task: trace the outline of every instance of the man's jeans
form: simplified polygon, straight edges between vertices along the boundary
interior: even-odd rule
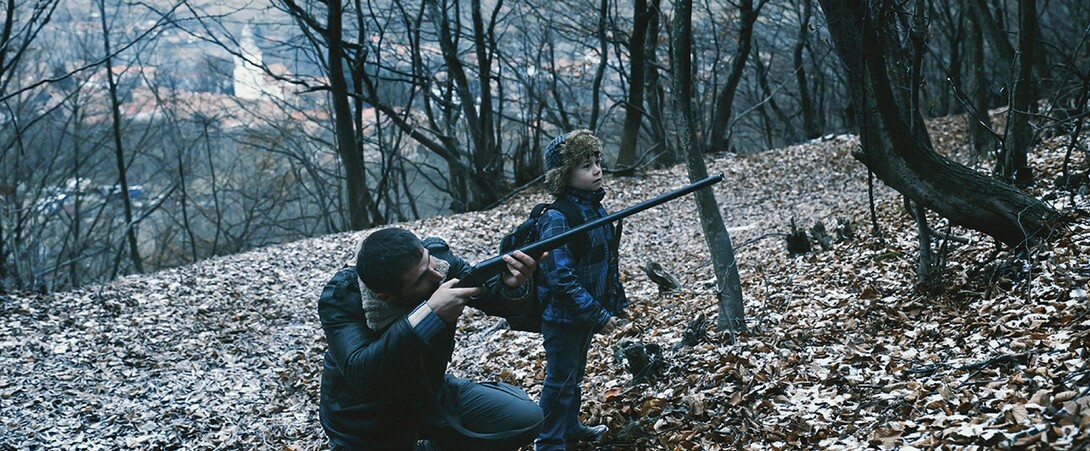
[[[537,434],[542,424],[542,412],[523,390],[508,384],[497,382],[478,383],[458,378],[448,374],[445,378],[440,410],[424,420],[421,435],[442,450],[512,450],[529,443]]]
[[[562,324],[543,321],[541,328],[546,356],[546,374],[541,393],[540,405],[545,417],[542,429],[535,442],[535,450],[540,451],[566,449],[566,443],[578,432],[579,414],[581,403],[581,384],[584,378],[588,351],[593,334],[593,325]]]

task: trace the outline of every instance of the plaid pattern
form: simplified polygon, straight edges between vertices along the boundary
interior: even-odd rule
[[[587,232],[588,250],[579,260],[572,253],[571,246],[565,245],[551,251],[548,258],[540,262],[538,270],[535,274],[539,300],[545,304],[542,320],[547,322],[604,325],[612,316],[616,316],[628,304],[619,280],[616,259],[609,261],[612,251],[610,247],[615,229],[613,225],[606,225]],[[581,210],[585,223],[604,216],[608,213],[600,204],[606,191],[589,192],[571,189],[565,194]],[[551,209],[546,211],[539,223],[539,239],[546,239],[571,229],[562,213]]]

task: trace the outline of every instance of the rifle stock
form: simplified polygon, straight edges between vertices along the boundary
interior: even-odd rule
[[[721,173],[706,178],[681,188],[645,201],[608,215],[585,223],[558,235],[532,243],[517,249],[537,260],[546,252],[561,246],[573,240],[578,234],[624,218],[670,201],[703,188],[713,185],[722,181],[725,177]],[[500,274],[506,267],[506,262],[502,259],[503,255],[498,255],[483,261],[473,266],[465,276],[461,278],[457,286],[462,287],[470,287],[483,285],[487,280]]]

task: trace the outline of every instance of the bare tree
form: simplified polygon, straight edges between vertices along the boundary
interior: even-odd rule
[[[909,131],[915,136],[925,134],[921,104],[921,95],[920,91],[923,83],[923,63],[926,50],[926,40],[930,20],[924,0],[915,0],[911,24],[908,31],[908,38],[911,44],[912,59],[909,68]],[[920,286],[931,281],[932,273],[932,258],[931,235],[927,217],[927,210],[918,203],[914,203],[906,199],[906,206],[914,218],[917,226],[917,240],[919,247],[919,252],[917,260],[917,281]]]
[[[28,51],[35,45],[59,4],[59,0],[41,1],[31,3],[8,0],[4,3],[0,37],[0,101],[5,111],[0,113],[5,131],[0,137],[4,141],[0,156],[0,161],[8,161],[12,149],[18,149],[24,124],[17,123],[9,96],[10,87],[15,83]],[[0,197],[3,201],[3,207],[0,211],[0,287],[4,286],[9,278],[19,281],[18,266],[9,266],[9,257],[15,257],[18,250],[20,222],[19,201],[17,174],[11,174],[5,169],[0,185]],[[15,167],[8,164],[3,165],[8,168]]]
[[[499,147],[492,95],[492,67],[496,49],[494,29],[496,19],[503,2],[497,2],[487,25],[483,19],[480,0],[472,0],[471,7],[473,48],[476,61],[478,95],[481,99],[479,108],[471,89],[468,76],[462,65],[454,35],[460,33],[460,23],[456,8],[453,17],[448,15],[446,8],[438,4],[439,0],[428,0],[429,12],[437,30],[437,36],[449,74],[453,79],[473,145],[472,156],[473,168],[471,175],[474,186],[473,197],[465,208],[472,210],[479,209],[489,205],[497,199],[505,178],[503,174],[503,161]],[[456,27],[451,28],[452,21]]]
[[[1090,25],[1086,25],[1087,21],[1079,19],[1090,17],[1090,8],[1083,4],[1081,8],[1073,5],[1057,12],[1059,17],[1072,18],[1074,23],[1082,23],[1080,31],[1077,24],[1070,28],[1062,27],[1055,27],[1051,29],[1050,47],[1061,48],[1057,57],[1059,72],[1055,77],[1056,101],[1052,102],[1055,109],[1051,115],[1057,127],[1065,128],[1069,135],[1068,144],[1062,167],[1062,174],[1059,180],[1061,186],[1068,189],[1073,193],[1078,190],[1077,175],[1074,171],[1072,155],[1076,151],[1081,151],[1084,156],[1090,156],[1085,144],[1081,139],[1085,119],[1090,113],[1087,106],[1090,99]],[[1058,42],[1068,42],[1069,46],[1060,46]],[[1076,35],[1080,36],[1077,41],[1069,38]]]
[[[966,119],[968,126],[970,140],[975,151],[974,155],[978,158],[990,155],[994,149],[996,142],[994,136],[991,132],[991,123],[988,109],[986,85],[987,81],[984,60],[984,52],[982,32],[978,17],[971,13],[972,9],[971,4],[976,0],[962,0],[964,37],[961,43],[964,47],[966,70],[965,85],[967,93],[966,106]]]
[[[740,0],[739,5],[739,35],[737,39],[737,46],[732,59],[728,77],[716,100],[712,121],[710,125],[710,140],[704,148],[708,151],[730,151],[730,121],[733,108],[733,103],[738,86],[741,81],[744,69],[752,47],[752,38],[754,27],[761,9],[766,4],[768,0],[759,0],[755,7],[753,0]]]
[[[546,58],[551,34],[551,22],[539,23],[532,23],[528,21],[519,24],[516,28],[521,56],[504,61],[511,81],[516,87],[511,95],[518,111],[514,115],[521,124],[512,132],[518,140],[512,155],[514,182],[518,187],[532,182],[544,172],[544,161],[542,155],[543,142],[545,137],[545,114],[548,104],[549,90]]]
[[[821,135],[818,113],[811,94],[810,83],[807,76],[804,61],[804,51],[807,43],[813,35],[810,30],[812,14],[812,0],[797,0],[801,7],[797,40],[792,51],[792,59],[799,92],[799,105],[803,119],[803,136],[807,139],[814,139]]]
[[[674,75],[671,99],[680,148],[686,156],[686,165],[690,181],[696,181],[707,177],[707,169],[703,159],[703,151],[694,131],[694,120],[692,110],[691,52],[692,48],[692,11],[691,0],[676,0],[674,4],[672,71]],[[709,188],[696,192],[696,200],[706,243],[710,250],[717,281],[718,315],[717,326],[720,331],[738,332],[746,330],[740,278],[729,233],[726,229],[713,191]]]
[[[650,22],[656,13],[654,9],[648,8],[647,0],[635,0],[633,12],[633,27],[628,44],[630,73],[628,97],[625,102],[625,114],[616,166],[624,168],[634,165],[636,161],[636,149],[643,116],[645,82],[648,63],[645,56],[647,35]]]
[[[761,120],[763,124],[766,146],[770,149],[783,142],[790,142],[797,137],[796,127],[792,119],[783,109],[777,100],[776,91],[770,84],[770,67],[775,63],[774,54],[770,54],[768,64],[763,63],[761,56],[751,60],[757,79],[756,85],[750,89],[755,90],[753,97],[759,100],[757,108],[761,115]],[[803,88],[800,91],[800,108],[814,108],[807,89]],[[760,54],[757,43],[754,44],[755,53]],[[777,124],[781,132],[773,131]],[[775,116],[768,115],[767,110],[771,110]],[[807,92],[804,97],[802,90]],[[809,105],[804,106],[808,101]]]
[[[647,49],[645,50],[647,87],[645,91],[645,97],[647,101],[647,113],[649,117],[650,134],[652,138],[650,149],[651,155],[650,159],[658,168],[673,165],[678,160],[672,140],[667,139],[665,107],[665,89],[662,83],[659,73],[662,66],[658,58],[658,51],[663,13],[661,4],[662,0],[652,0],[650,11],[651,15],[648,26],[648,36],[645,43]]]
[[[1018,12],[1020,26],[1018,35],[1017,72],[1015,78],[1008,117],[1007,134],[1002,154],[998,162],[1001,168],[999,172],[1008,180],[1020,186],[1030,185],[1033,179],[1031,171],[1027,164],[1027,154],[1034,141],[1034,133],[1030,120],[1032,113],[1036,111],[1034,89],[1033,71],[1035,56],[1035,43],[1038,39],[1038,31],[1036,25],[1036,0],[1020,0]]]
[[[345,64],[353,65],[345,54],[342,33],[343,12],[340,1],[327,2],[326,26],[324,36],[328,54],[327,61],[330,80],[330,98],[333,109],[338,153],[344,166],[348,191],[347,195],[350,214],[350,225],[353,230],[360,230],[371,226],[372,222],[368,215],[371,199],[367,186],[366,175],[363,165],[361,143],[356,133],[355,116],[350,104],[351,93],[343,69]]]
[[[947,87],[960,89],[963,69],[963,53],[965,32],[962,3],[961,1],[942,8],[934,8],[934,1],[927,4],[929,11],[926,15],[928,27],[937,31],[930,37],[935,43],[934,48],[945,48],[946,52],[938,51],[930,52],[935,56],[924,61],[932,62],[932,65],[925,64],[923,84],[920,88],[925,95],[930,115],[947,115],[954,112],[953,101],[955,97]],[[933,89],[930,85],[930,78],[936,78],[938,83]],[[926,77],[933,72],[937,77]],[[940,76],[949,80],[941,80]],[[933,70],[931,65],[936,66]]]
[[[327,91],[333,119],[333,129],[338,157],[343,167],[349,228],[357,230],[385,222],[370,186],[364,159],[364,136],[362,120],[365,98],[362,93],[367,75],[365,63],[367,52],[364,42],[366,12],[360,9],[368,6],[354,1],[352,11],[346,11],[342,2],[322,2],[282,0],[277,3],[293,20],[311,48],[321,59],[320,63],[328,78],[328,86],[311,86],[311,82],[300,80],[291,81],[308,87]],[[351,28],[345,28],[346,16],[350,20]]]
[[[972,14],[975,20],[983,29],[986,40],[999,59],[998,67],[1001,67],[1000,73],[1005,75],[1009,71],[1013,69],[1014,55],[1014,51],[1008,39],[1001,29],[998,22],[994,17],[984,0],[966,0],[969,7],[969,13]]]
[[[125,234],[128,240],[130,260],[137,272],[144,272],[143,263],[138,246],[136,234],[136,224],[134,219],[127,172],[127,165],[122,137],[120,103],[118,95],[117,83],[114,72],[113,55],[111,48],[110,33],[111,29],[107,22],[107,14],[105,0],[99,0],[97,6],[99,11],[105,58],[105,77],[107,81],[112,121],[112,132],[118,175],[118,183],[123,205],[125,224]],[[119,264],[116,259],[111,274],[111,278],[115,277],[119,269]]]
[[[13,80],[12,76],[24,60],[28,52],[40,36],[43,30],[50,21],[60,2],[59,0],[45,1],[38,1],[31,3],[21,2],[17,4],[16,0],[7,0],[3,10],[3,24],[0,30],[0,98],[5,99]]]
[[[922,120],[907,118],[911,111],[893,93],[891,78],[887,70],[893,63],[887,59],[889,42],[893,41],[889,18],[892,12],[878,5],[862,5],[846,0],[820,0],[837,48],[851,84],[853,103],[859,112],[862,148],[855,156],[887,184],[910,199],[958,224],[980,231],[1012,247],[1028,246],[1048,236],[1057,213],[1046,204],[1006,184],[953,162],[935,152],[926,133],[914,133],[908,124],[914,122],[922,124]]]

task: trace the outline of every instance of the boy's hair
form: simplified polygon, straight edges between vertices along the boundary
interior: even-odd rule
[[[581,129],[559,135],[547,145],[544,153],[547,171],[545,177],[545,187],[548,192],[559,198],[567,189],[570,175],[572,170],[588,158],[601,156],[601,142],[589,129]]]
[[[406,230],[398,228],[386,228],[372,233],[365,239],[357,255],[356,262],[356,270],[361,280],[372,292],[396,295],[400,294],[404,274],[420,261],[423,254],[423,249],[420,239],[412,233]]]

